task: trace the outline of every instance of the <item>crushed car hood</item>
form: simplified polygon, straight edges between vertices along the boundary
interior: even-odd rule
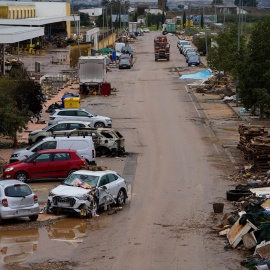
[[[92,190],[90,189],[86,189],[79,187],[69,186],[63,185],[59,185],[51,191],[56,196],[65,196],[74,197],[82,195],[87,194]]]

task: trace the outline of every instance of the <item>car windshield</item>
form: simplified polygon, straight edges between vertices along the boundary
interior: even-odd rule
[[[129,63],[129,59],[125,58],[122,58],[120,61],[120,63]]]
[[[51,126],[47,126],[42,129],[42,130],[46,130],[45,131],[49,129],[50,128],[54,127],[56,125],[49,125]]]
[[[77,187],[82,185],[85,183],[91,186],[92,187],[96,187],[99,179],[99,176],[90,175],[84,174],[74,173],[70,175],[63,181],[63,185],[73,186],[77,186]]]
[[[27,163],[31,163],[38,155],[39,157],[39,153],[35,153],[33,154],[27,158],[21,161],[22,162]]]
[[[10,197],[23,197],[31,195],[32,193],[31,188],[30,190],[29,186],[21,184],[19,184],[17,185],[11,186],[6,188],[5,191],[5,196]]]

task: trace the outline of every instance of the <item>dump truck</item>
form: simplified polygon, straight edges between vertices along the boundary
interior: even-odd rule
[[[158,61],[160,59],[166,59],[168,62],[170,58],[170,45],[167,40],[166,36],[157,36],[159,37],[155,37],[154,42],[155,57],[155,61]]]
[[[102,84],[105,83],[106,77],[106,57],[104,56],[81,56],[80,58],[79,56],[78,67],[79,86],[80,92],[81,94],[85,94],[94,93],[94,92],[99,93],[101,89]]]

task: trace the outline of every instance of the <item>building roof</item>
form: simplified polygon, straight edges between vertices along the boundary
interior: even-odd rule
[[[38,26],[53,23],[64,21],[74,21],[74,17],[76,22],[77,21],[81,20],[79,16],[61,16],[59,17],[37,17],[33,18],[17,19],[0,19],[0,25],[17,25],[34,26]]]
[[[0,26],[0,43],[14,43],[29,39],[35,38],[44,35],[44,27],[31,27],[13,26]]]

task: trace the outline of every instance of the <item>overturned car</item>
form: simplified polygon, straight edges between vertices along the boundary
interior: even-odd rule
[[[81,216],[95,216],[98,209],[102,207],[106,210],[109,205],[114,204],[121,205],[125,204],[127,197],[126,181],[117,173],[110,170],[100,171],[78,170],[70,175],[58,186],[50,191],[48,198],[48,207],[50,212],[73,212],[77,213]]]

